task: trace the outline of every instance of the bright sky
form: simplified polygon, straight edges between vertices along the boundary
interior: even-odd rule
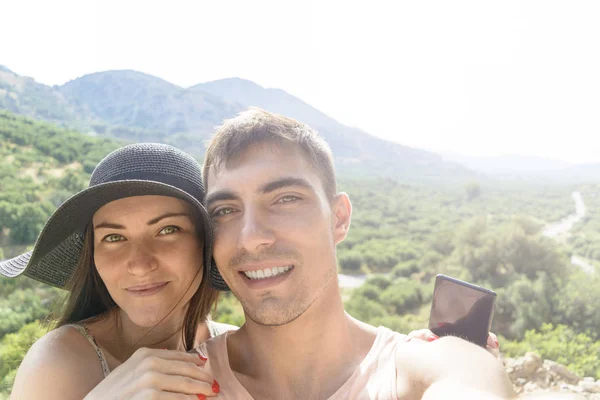
[[[88,73],[113,69],[135,69],[185,87],[202,82],[237,76],[264,86],[282,88],[345,124],[362,128],[369,133],[415,147],[473,155],[517,154],[542,156],[576,162],[600,162],[600,3],[596,1],[509,0],[497,1],[476,0],[402,1],[304,0],[300,1],[262,0],[170,0],[166,1],[110,0],[4,0],[0,5],[0,64],[47,85],[60,84]]]

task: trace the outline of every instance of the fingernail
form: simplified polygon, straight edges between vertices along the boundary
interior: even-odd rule
[[[208,359],[208,358],[199,353],[198,354],[199,358],[203,361],[207,361]]]
[[[440,338],[436,335],[433,334],[428,337],[428,342],[432,342]]]
[[[412,337],[410,336],[405,336],[404,341],[407,342],[411,341]]]
[[[206,400],[206,395],[202,394],[198,394],[198,399],[201,400]]]
[[[212,389],[214,393],[219,393],[220,391],[220,387],[217,381],[215,379],[212,385]]]
[[[496,348],[499,348],[499,343],[497,338],[493,338],[493,341]]]

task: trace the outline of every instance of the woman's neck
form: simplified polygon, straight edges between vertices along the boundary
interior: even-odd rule
[[[106,314],[105,318],[88,324],[91,331],[101,346],[117,359],[122,362],[129,358],[139,348],[145,347],[185,351],[182,332],[185,312],[180,315],[173,315],[153,327],[141,327],[134,324],[122,310],[117,309]],[[205,322],[200,322],[197,329],[195,342],[201,342],[209,338],[210,334]]]

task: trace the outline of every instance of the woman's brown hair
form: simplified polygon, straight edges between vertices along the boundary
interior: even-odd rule
[[[79,322],[89,319],[98,319],[104,317],[106,313],[118,307],[110,295],[94,264],[94,244],[93,229],[91,224],[85,229],[83,248],[76,269],[66,288],[70,291],[65,303],[64,308],[56,324],[57,328],[65,325]],[[200,321],[205,321],[218,296],[218,292],[210,286],[207,265],[202,266],[203,275],[200,285],[190,300],[185,315],[182,328],[182,338],[185,349],[189,351],[194,347],[197,329]],[[203,237],[203,232],[199,230],[197,234]]]

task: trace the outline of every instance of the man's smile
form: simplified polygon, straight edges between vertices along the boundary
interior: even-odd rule
[[[249,279],[257,280],[255,279],[264,279],[278,276],[285,273],[294,267],[291,265],[287,265],[285,266],[278,266],[270,268],[260,269],[256,270],[242,271]]]
[[[274,286],[284,281],[291,275],[295,268],[294,264],[287,261],[279,261],[277,262],[272,262],[249,265],[246,265],[238,271],[238,273],[246,284],[253,289],[263,289]]]

